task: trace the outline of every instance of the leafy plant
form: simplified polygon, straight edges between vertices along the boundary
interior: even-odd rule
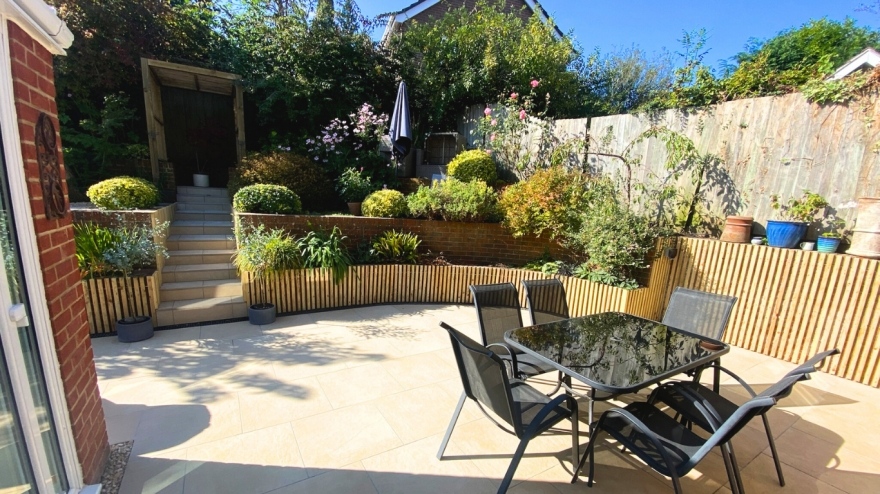
[[[235,195],[233,199],[233,206],[236,211],[248,213],[281,214],[296,214],[301,212],[301,203],[299,197],[285,186],[258,184],[242,187]]]
[[[407,202],[403,194],[399,191],[388,189],[383,189],[372,193],[363,201],[362,208],[363,215],[369,217],[390,217],[390,218],[407,216]]]
[[[354,167],[346,168],[337,180],[337,190],[344,201],[350,203],[362,202],[375,188],[369,177],[362,174],[362,169],[357,171]]]
[[[97,278],[116,274],[103,255],[121,240],[113,228],[105,227],[92,223],[78,223],[73,225],[77,264],[83,278]]]
[[[249,153],[230,175],[228,190],[230,197],[234,197],[238,190],[246,186],[260,184],[285,186],[296,194],[300,199],[304,209],[312,211],[326,210],[334,205],[333,189],[331,181],[318,164],[306,157],[282,150],[277,149],[272,151]]]
[[[320,131],[320,135],[305,140],[306,147],[314,160],[332,172],[336,173],[356,161],[362,173],[366,166],[369,176],[387,178],[390,174],[390,167],[378,154],[378,145],[380,138],[387,132],[388,114],[376,114],[373,107],[367,103],[363,103],[356,112],[349,115],[347,121],[336,118]]]
[[[801,91],[809,101],[822,105],[833,104],[843,104],[859,96],[869,84],[869,75],[864,73],[859,73],[837,80],[826,81],[820,78],[810,80],[800,88]]]
[[[495,164],[490,155],[482,150],[471,150],[464,151],[455,156],[448,164],[447,172],[449,177],[465,182],[469,182],[475,180],[481,180],[488,184],[493,184],[497,179],[497,173],[495,168]]]
[[[550,239],[560,238],[566,231],[576,227],[582,210],[586,207],[587,193],[589,186],[589,179],[585,174],[574,171],[569,172],[558,166],[538,171],[526,180],[515,184],[505,189],[499,201],[499,205],[504,214],[503,224],[517,237],[528,235],[539,236],[546,232]]]
[[[334,283],[338,284],[343,280],[353,262],[343,242],[346,238],[341,232],[339,228],[334,226],[333,230],[329,233],[321,230],[308,232],[305,236],[297,239],[295,243],[300,252],[304,268],[316,268],[330,271]]]
[[[775,194],[770,196],[770,204],[771,208],[778,212],[779,216],[784,220],[807,223],[812,222],[820,211],[827,207],[828,203],[820,194],[814,193],[805,189],[803,195],[799,198],[790,198],[787,203],[780,202],[779,196]]]
[[[125,210],[147,208],[156,205],[159,200],[159,191],[155,185],[144,179],[123,176],[105,180],[90,187],[86,193],[91,202],[101,209],[106,210]]]
[[[300,251],[294,239],[282,229],[267,230],[264,225],[242,229],[238,224],[236,230],[237,248],[233,258],[233,263],[239,271],[251,273],[258,288],[253,293],[260,300],[254,300],[259,304],[264,304],[269,301],[264,298],[268,293],[268,281],[274,276],[283,271],[301,267],[303,263],[300,255]]]
[[[431,187],[420,186],[416,192],[407,197],[407,201],[410,215],[417,218],[440,219],[451,221],[476,222],[498,221],[501,215],[497,202],[497,193],[481,181],[463,182],[450,178],[443,181],[437,182]]]
[[[418,260],[418,248],[421,243],[417,235],[411,233],[399,232],[391,230],[383,233],[372,241],[372,253],[374,258],[381,262],[396,264],[416,264]]]

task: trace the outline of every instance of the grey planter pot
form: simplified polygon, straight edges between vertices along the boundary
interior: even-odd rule
[[[137,316],[134,321],[117,320],[116,327],[117,336],[119,341],[125,343],[135,342],[145,340],[153,337],[154,331],[151,317],[147,316]]]
[[[266,303],[268,304],[254,304],[248,307],[248,314],[249,322],[254,325],[265,325],[274,322],[276,318],[276,308],[274,304]]]

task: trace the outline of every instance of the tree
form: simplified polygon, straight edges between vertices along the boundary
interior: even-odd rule
[[[672,82],[672,65],[666,53],[650,57],[636,47],[632,47],[604,54],[600,53],[598,49],[588,57],[579,72],[585,92],[585,105],[588,116],[598,116],[628,113],[636,110],[645,105],[662,92],[668,90]]]
[[[420,116],[422,129],[440,131],[454,129],[463,111],[471,105],[497,101],[502,94],[527,89],[532,80],[540,81],[542,91],[552,94],[551,116],[576,116],[579,107],[577,74],[569,69],[578,56],[570,40],[564,37],[557,38],[552,23],[546,23],[534,15],[524,22],[517,14],[503,12],[501,3],[480,0],[473,9],[458,8],[429,23],[414,23],[391,40],[391,50],[410,88],[411,105],[415,114]]]

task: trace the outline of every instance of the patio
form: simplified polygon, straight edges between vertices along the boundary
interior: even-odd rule
[[[115,338],[92,339],[110,443],[135,440],[120,493],[336,493],[495,492],[518,441],[493,426],[470,401],[465,406],[442,463],[434,457],[462,388],[447,335],[438,325],[441,320],[476,337],[476,313],[470,305],[388,305],[280,317],[271,325],[256,327],[244,322],[161,331],[148,341],[121,345]],[[753,421],[734,441],[746,489],[751,493],[859,493],[876,491],[880,466],[875,450],[880,434],[866,419],[880,415],[880,390],[818,372],[813,380],[799,384],[792,395],[769,413],[786,476],[786,487],[779,487],[760,420]],[[529,444],[510,493],[671,492],[670,482],[639,463],[604,446],[597,449],[597,481],[590,491],[584,477],[572,486],[568,429],[538,437]],[[757,387],[774,382],[794,365],[734,347],[722,362]],[[722,458],[716,451],[682,482],[685,493],[729,493]],[[729,382],[721,390],[729,395],[740,390]],[[582,447],[587,443],[587,427],[581,427]],[[610,405],[599,403],[597,411]]]

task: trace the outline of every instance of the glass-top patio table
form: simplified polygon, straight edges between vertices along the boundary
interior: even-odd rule
[[[511,347],[533,356],[553,366],[570,378],[576,379],[590,386],[590,419],[592,423],[592,400],[600,400],[623,394],[631,393],[679,374],[708,365],[729,351],[729,346],[721,342],[692,334],[643,318],[623,313],[608,312],[506,331],[504,339]]]

